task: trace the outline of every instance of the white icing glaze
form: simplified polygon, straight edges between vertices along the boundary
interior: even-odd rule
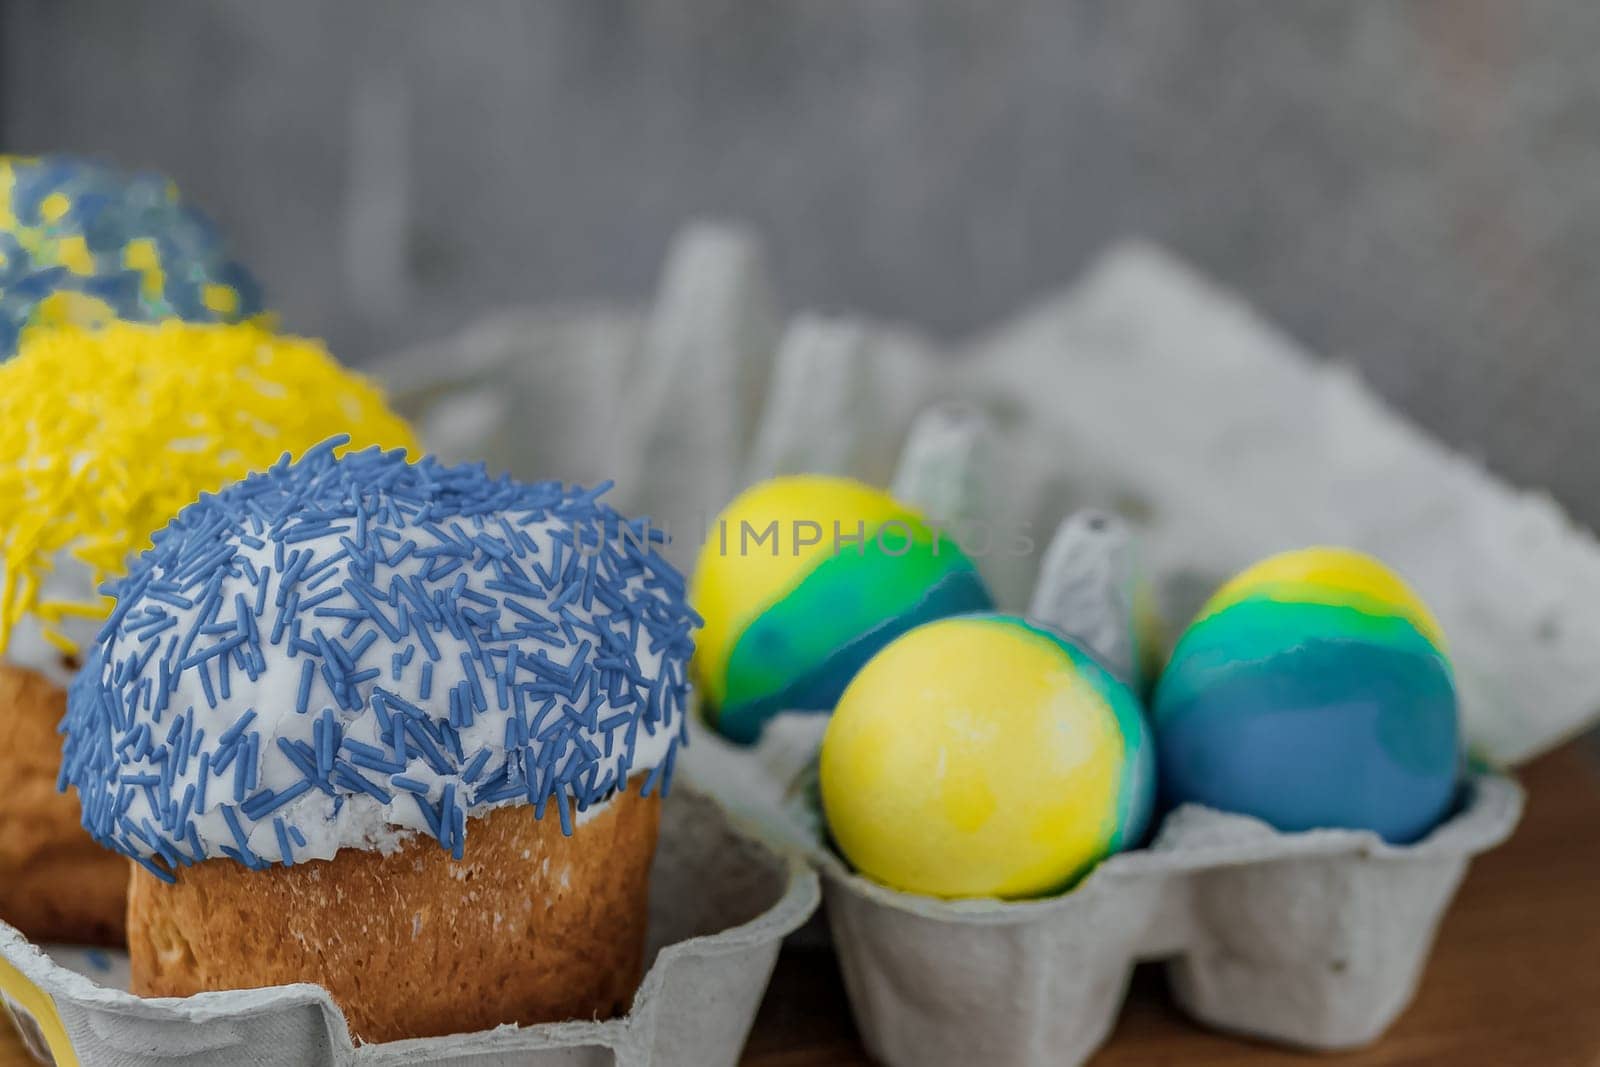
[[[303,656],[291,659],[284,644],[261,643],[267,666],[254,681],[236,668],[231,672],[229,697],[218,696],[212,710],[193,672],[185,675],[170,704],[175,712],[193,705],[197,724],[208,732],[202,751],[215,750],[217,739],[249,709],[257,713],[250,728],[259,733],[258,786],[280,792],[303,777],[277,744],[279,738],[313,744],[314,723],[329,701],[321,677],[307,715],[296,709]],[[329,859],[345,848],[391,853],[427,825],[411,795],[397,789],[389,804],[367,795],[341,792],[337,798],[312,788],[273,814],[301,830],[306,844],[293,846],[293,860]],[[433,666],[430,700],[420,700],[413,686],[419,664],[412,663],[402,684],[392,681],[391,658],[396,646],[381,637],[362,657],[357,666],[383,669],[375,684],[390,687],[441,719],[448,692],[466,677],[462,656],[470,647],[446,631],[433,634],[440,656]],[[236,842],[216,800],[231,799],[232,773],[209,781],[210,806],[191,818],[205,855],[216,857]],[[630,769],[630,788],[639,788],[637,777],[660,765],[688,720],[683,712],[669,728],[639,729]],[[488,749],[491,768],[504,761],[504,716],[485,714],[460,731],[463,750]],[[248,844],[257,857],[272,864],[284,858],[271,818],[249,827]],[[460,775],[438,775],[423,758],[412,758],[403,774],[428,784],[427,800],[438,805],[445,785],[460,780]],[[381,747],[377,717],[366,712],[348,719],[345,738]],[[662,660],[642,629],[635,649],[641,671],[648,679],[660,676]],[[257,589],[241,575],[223,578],[222,602],[231,606],[239,594],[253,601]],[[160,821],[146,793],[136,793],[126,815],[135,823]],[[258,569],[273,566],[274,549],[270,542],[258,550],[242,544],[238,553]],[[305,540],[295,547],[312,548],[316,559],[339,550],[337,536]],[[174,795],[199,782],[200,762],[194,758],[184,774],[174,776]],[[518,797],[466,807],[468,822],[496,808],[527,802]],[[178,620],[174,633],[186,632],[201,607],[171,610]],[[465,570],[469,590],[483,592],[492,572]],[[333,611],[357,607],[352,594],[344,591],[320,607]],[[547,650],[551,660],[562,666],[571,665],[576,646]],[[610,800],[608,796],[575,813],[575,825],[588,821]],[[618,770],[625,747],[619,744],[602,760],[602,770]],[[547,523],[524,527],[531,537],[547,547],[551,526]],[[157,682],[158,656],[127,684],[135,688],[144,677]],[[386,586],[394,569],[378,564],[376,585]],[[273,571],[267,596],[268,615],[280,575]],[[574,603],[572,613],[588,621],[595,614]],[[429,535],[419,529],[407,531],[423,545]],[[545,817],[557,818],[553,801]],[[590,737],[603,747],[603,736]]]

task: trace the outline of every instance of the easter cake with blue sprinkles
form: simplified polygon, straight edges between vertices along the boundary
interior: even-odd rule
[[[684,601],[684,580],[656,551],[661,534],[610,509],[598,489],[490,477],[482,466],[453,466],[375,448],[336,457],[337,437],[183,508],[123,578],[105,587],[116,603],[70,692],[60,784],[78,791],[86,830],[137,864],[129,912],[134,992],[162,996],[308,980],[326,985],[362,1039],[379,1040],[608,1013],[625,1006],[641,973],[646,886],[660,805],[686,734],[686,671],[698,618]],[[474,961],[478,996],[414,989],[398,1004],[358,978],[385,948],[350,936],[344,905],[365,894],[381,912],[367,926],[433,934]],[[217,900],[232,893],[246,908],[246,929]],[[240,953],[255,935],[271,950]]]
[[[113,321],[152,322],[175,319],[201,323],[242,322],[262,313],[261,289],[247,270],[231,257],[215,226],[186,200],[172,181],[155,173],[126,174],[97,162],[66,156],[0,156],[0,362],[15,354],[24,331],[63,325],[98,325]]]

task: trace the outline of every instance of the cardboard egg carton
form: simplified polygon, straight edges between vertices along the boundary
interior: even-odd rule
[[[1517,825],[1524,797],[1514,781],[1497,774],[1479,773],[1466,782],[1459,811],[1423,841],[1406,847],[1388,845],[1370,832],[1330,830],[1284,835],[1255,819],[1187,805],[1167,815],[1149,846],[1110,857],[1069,893],[1039,901],[940,900],[894,891],[858,875],[829,847],[815,792],[815,756],[826,721],[822,716],[787,714],[775,719],[754,751],[702,737],[695,772],[718,783],[774,837],[806,850],[823,875],[825,911],[858,1028],[873,1058],[891,1067],[959,1067],[976,1062],[1004,1067],[1084,1062],[1110,1035],[1136,962],[1163,961],[1178,1004],[1197,1021],[1217,1029],[1307,1049],[1332,1050],[1361,1046],[1377,1039],[1410,1003],[1441,920],[1472,858],[1504,841]]]
[[[1186,805],[1168,814],[1148,846],[1109,857],[1070,892],[1039,901],[941,900],[899,892],[859,876],[829,845],[815,771],[827,717],[789,712],[776,718],[752,750],[704,736],[685,768],[757,817],[771,837],[805,850],[823,874],[826,914],[861,1037],[876,1059],[890,1067],[1020,1066],[1084,1061],[1110,1034],[1136,962],[1163,961],[1178,1002],[1193,1018],[1214,1028],[1314,1050],[1358,1047],[1378,1038],[1410,1003],[1439,923],[1472,858],[1507,839],[1521,815],[1523,794],[1509,777],[1479,772],[1464,783],[1458,812],[1421,842],[1403,847],[1388,845],[1374,833],[1332,829],[1286,835],[1253,818]],[[1050,544],[1028,615],[1073,636],[1116,672],[1133,677],[1135,553],[1128,526],[1112,516],[1090,513],[1067,518]],[[897,485],[952,485],[980,451],[972,433],[936,451],[909,448]]]
[[[1589,653],[1600,641],[1600,548],[1544,495],[1513,489],[1407,424],[1344,367],[1311,357],[1237,301],[1155,248],[1130,243],[1111,250],[1076,284],[985,335],[944,348],[911,330],[852,316],[781,315],[756,240],[739,228],[704,224],[676,241],[653,307],[506,312],[455,338],[399,355],[381,370],[428,440],[455,458],[482,458],[527,477],[618,478],[617,503],[670,528],[675,562],[692,563],[709,519],[745,485],[780,472],[843,473],[892,488],[943,522],[970,521],[1005,539],[1002,548],[972,553],[1003,608],[1054,617],[1136,682],[1142,634],[1124,625],[1140,581],[1169,625],[1180,626],[1225,578],[1271,552],[1318,543],[1346,544],[1388,561],[1421,592],[1451,639],[1468,739],[1478,755],[1498,767],[1529,759],[1593,723],[1600,687]],[[1408,1003],[1438,922],[1471,857],[1505,839],[1518,821],[1522,795],[1510,779],[1488,771],[1470,779],[1457,814],[1425,841],[1401,849],[1347,830],[1282,835],[1251,819],[1190,808],[1169,814],[1150,847],[1111,858],[1070,894],[1034,903],[942,902],[895,893],[854,876],[828,848],[806,777],[825,720],[781,715],[754,749],[735,749],[702,730],[681,768],[781,843],[806,850],[823,875],[830,922],[857,1020],[872,1052],[889,1064],[1074,1062],[1108,1033],[1134,960],[1165,959],[1181,1003],[1202,1023],[1304,1047],[1340,1048],[1372,1040]],[[1087,508],[1120,517],[1138,544],[1081,525],[1071,539],[1062,519]]]
[[[52,1035],[58,1067],[161,1067],[176,1063],[201,1067],[384,1067],[445,1064],[455,1067],[672,1067],[737,1063],[785,936],[805,922],[819,904],[817,877],[797,856],[776,851],[748,835],[720,804],[679,783],[664,801],[660,840],[652,873],[647,955],[651,963],[627,1016],[604,1021],[576,1021],[370,1045],[353,1045],[343,1016],[321,986],[307,985],[207,993],[183,999],[144,999],[127,993],[125,956],[76,950],[42,951],[0,922],[0,997],[41,1063],[52,1063]]]

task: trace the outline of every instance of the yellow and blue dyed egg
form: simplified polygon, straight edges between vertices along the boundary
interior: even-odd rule
[[[1395,844],[1418,840],[1447,815],[1456,796],[1461,762],[1456,691],[1443,634],[1426,607],[1399,577],[1368,555],[1336,548],[1314,548],[1277,555],[1241,573],[1218,592],[1182,636],[1159,682],[1153,708],[1164,799],[1171,804],[1190,802],[1257,817],[1283,831],[1335,828],[1370,829]]]
[[[840,851],[864,876],[901,891],[940,897],[1033,898],[1068,888],[1106,856],[1140,841],[1149,822],[1154,790],[1153,753],[1141,705],[1131,690],[1074,643],[1055,632],[1008,615],[980,614],[929,622],[889,644],[856,675],[836,708],[821,749],[820,784],[827,824]]]
[[[986,609],[993,603],[969,557],[922,516],[880,490],[846,478],[804,475],[772,479],[746,490],[718,516],[701,551],[691,586],[691,601],[704,620],[692,667],[704,716],[723,735],[746,744],[757,739],[766,721],[781,710],[829,711],[861,665],[892,639],[921,623],[953,614]]]
[[[112,321],[154,322],[172,318],[205,323],[243,321],[261,312],[260,289],[245,269],[228,257],[212,224],[182,200],[172,182],[152,174],[126,175],[100,165],[67,157],[0,156],[0,361],[15,353],[24,328],[63,325],[96,326]]]

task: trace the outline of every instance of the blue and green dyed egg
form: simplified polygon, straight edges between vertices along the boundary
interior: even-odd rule
[[[1334,548],[1312,548],[1272,557],[1235,577],[1212,598],[1178,643],[1158,685],[1153,707],[1164,801],[1171,804],[1190,802],[1258,817],[1284,832],[1336,827],[1373,830],[1392,843],[1409,843],[1423,837],[1450,812],[1458,788],[1461,760],[1457,697],[1443,634],[1428,610],[1404,582],[1378,561],[1356,552]]]
[[[988,609],[993,603],[970,558],[920,514],[877,489],[846,478],[803,475],[775,478],[746,490],[718,516],[700,553],[691,588],[691,601],[704,620],[692,668],[704,717],[722,734],[741,743],[753,743],[770,717],[784,710],[829,711],[858,669],[885,644],[920,623],[958,613]]]
[[[38,326],[65,325],[92,326],[115,320],[153,322],[173,318],[202,323],[243,321],[261,312],[260,289],[245,269],[229,258],[213,226],[181,198],[172,182],[155,174],[126,175],[94,163],[66,157],[0,156],[0,361],[14,355],[22,329]]]
[[[911,631],[884,648],[850,683],[830,720],[821,750],[820,785],[828,827],[841,852],[865,877],[903,891],[938,897],[1031,898],[1067,889],[1105,857],[1142,840],[1154,802],[1153,752],[1142,707],[1131,690],[1074,643],[1055,632],[1007,615],[980,614],[935,621]]]

